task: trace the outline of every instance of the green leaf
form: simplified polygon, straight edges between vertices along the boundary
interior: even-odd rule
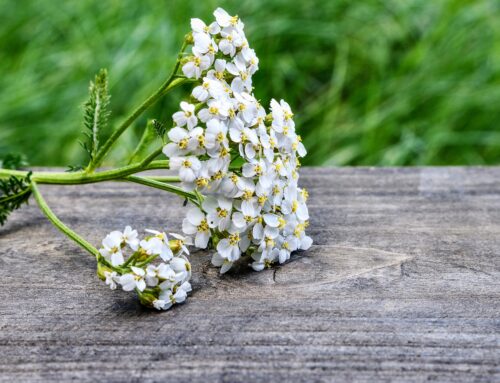
[[[156,128],[154,124],[155,124],[156,120],[148,120],[142,136],[137,146],[134,150],[129,160],[129,164],[136,162],[138,162],[144,158],[147,154],[148,149],[155,140],[158,133]]]
[[[167,128],[165,124],[159,120],[153,119],[152,122],[152,124],[157,135],[163,142],[164,140]]]
[[[28,163],[25,156],[21,154],[8,153],[0,157],[0,168],[7,169],[19,169],[28,166]]]
[[[110,97],[108,93],[108,77],[106,69],[101,69],[95,77],[94,82],[90,81],[89,92],[89,98],[84,105],[84,134],[86,138],[85,142],[81,142],[82,147],[86,150],[92,163],[99,149],[101,131],[105,130],[107,126],[110,113],[108,109]]]
[[[27,203],[31,193],[31,179],[30,181],[31,171],[26,177],[22,178],[12,176],[7,179],[0,179],[0,225],[3,225],[6,221],[10,213],[19,208],[23,203]]]

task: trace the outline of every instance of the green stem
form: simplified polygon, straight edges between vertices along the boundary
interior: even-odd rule
[[[31,189],[33,193],[34,197],[42,211],[51,222],[62,232],[90,253],[96,257],[98,257],[99,253],[97,249],[91,244],[81,237],[62,222],[53,212],[47,204],[45,200],[41,194],[38,187],[36,183],[32,179],[31,185]]]
[[[192,192],[189,192],[179,187],[162,182],[155,181],[155,180],[137,176],[127,176],[122,179],[128,181],[159,189],[167,191],[178,195],[190,200],[198,206],[198,200],[196,194]]]
[[[177,58],[176,64],[169,78],[161,85],[159,89],[144,101],[140,106],[136,108],[128,118],[124,121],[118,127],[105,142],[98,152],[94,159],[87,168],[87,172],[92,172],[95,168],[99,167],[112,146],[125,130],[146,110],[158,101],[165,94],[188,81],[189,79],[177,77],[176,74],[180,65],[180,57]],[[186,42],[185,41],[179,53],[183,52],[186,46]]]
[[[181,181],[180,177],[176,176],[141,176],[144,178],[150,180],[167,183],[174,183],[181,182]]]
[[[34,172],[31,179],[42,184],[80,184],[93,183],[121,178],[144,170],[161,169],[168,169],[169,165],[168,160],[161,160],[153,161],[161,152],[162,148],[158,148],[142,161],[138,163],[118,168],[91,174],[84,172],[67,173],[67,172]],[[13,175],[20,177],[25,177],[29,172],[3,169],[0,169],[0,177]]]

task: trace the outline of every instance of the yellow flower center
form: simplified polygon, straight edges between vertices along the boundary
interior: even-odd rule
[[[301,190],[301,194],[304,200],[307,201],[307,200],[309,196],[309,195],[308,191],[304,188]]]
[[[199,146],[202,147],[206,146],[205,145],[205,137],[203,135],[199,135],[197,138]]]
[[[182,162],[182,166],[188,168],[189,168],[193,165],[192,164],[189,160],[185,160]]]
[[[280,217],[278,218],[279,224],[278,228],[279,227],[281,229],[283,229],[284,228],[286,224],[286,220],[282,217]]]
[[[231,234],[228,239],[231,246],[235,246],[239,243],[240,239],[240,237],[238,233],[234,233],[236,234]]]
[[[224,174],[221,170],[217,171],[212,177],[214,180],[219,180],[223,178]]]
[[[180,149],[186,149],[188,145],[188,140],[189,139],[185,138],[179,141],[178,145]]]
[[[268,237],[266,237],[265,240],[266,246],[269,247],[274,247],[275,243],[275,242],[272,238]]]
[[[209,182],[209,179],[201,177],[196,180],[196,185],[198,188],[202,188],[208,186]]]
[[[229,212],[225,209],[223,209],[219,207],[215,210],[217,210],[217,213],[219,217],[223,218],[227,217],[228,213]]]
[[[248,189],[244,191],[242,197],[240,197],[244,200],[249,200],[251,199],[253,195],[253,191]]]
[[[203,219],[197,227],[197,230],[200,232],[205,232],[209,230],[209,227],[206,219]]]

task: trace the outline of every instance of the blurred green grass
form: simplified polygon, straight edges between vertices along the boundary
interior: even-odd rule
[[[302,1],[280,0],[225,1],[95,0],[63,1],[41,0],[0,0],[0,152],[23,152],[34,165],[62,165],[83,163],[85,155],[78,145],[82,129],[82,104],[86,97],[88,82],[102,66],[110,69],[112,121],[116,123],[158,86],[170,71],[191,17],[211,18],[211,12],[219,5],[243,18],[249,40],[260,58],[260,69],[254,81],[256,95],[266,106],[272,97],[287,99],[296,113],[298,126],[309,152],[305,165],[397,165],[498,164],[500,157],[500,3],[495,0],[428,0]],[[182,96],[179,90],[151,109],[117,145],[110,162],[116,162],[130,155],[148,116],[168,120]]]

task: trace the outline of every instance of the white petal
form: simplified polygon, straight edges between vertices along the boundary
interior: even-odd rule
[[[188,212],[186,217],[189,222],[193,225],[198,226],[205,217],[202,211],[197,208],[191,208]],[[189,234],[194,234],[192,233],[186,233]]]
[[[195,241],[195,246],[201,249],[205,249],[206,248],[210,237],[210,233],[207,231],[203,231],[205,232],[199,232],[196,234]]]
[[[118,266],[123,264],[124,262],[124,258],[122,253],[120,252],[116,252],[111,255],[111,262],[113,266]]]
[[[279,223],[279,218],[277,215],[273,214],[264,214],[263,217],[266,224],[272,227],[278,227]]]

